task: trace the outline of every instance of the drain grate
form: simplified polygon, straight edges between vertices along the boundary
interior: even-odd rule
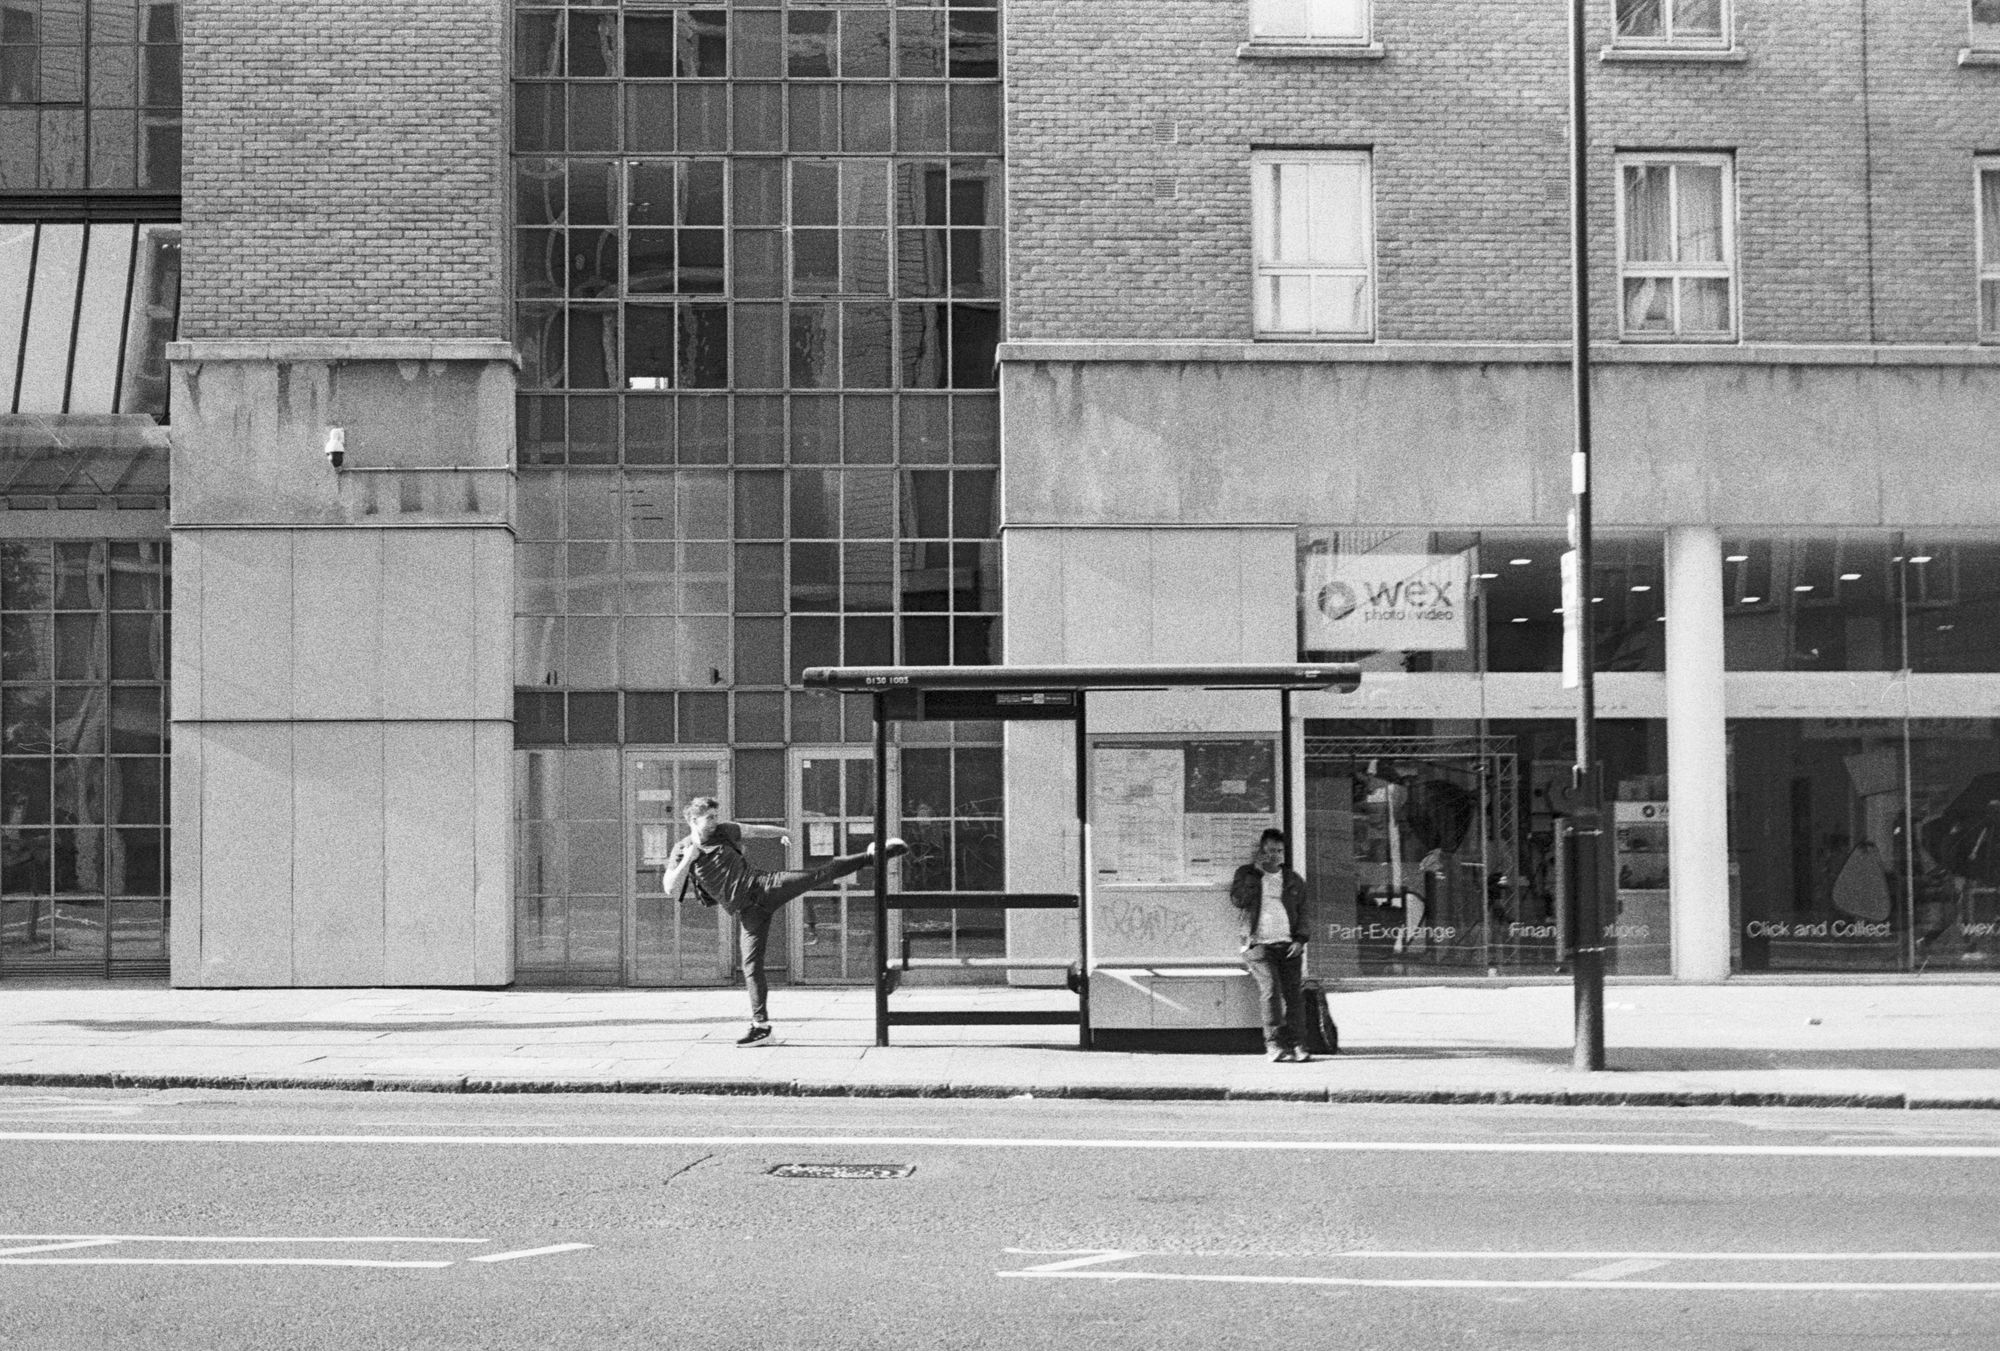
[[[910,1177],[914,1172],[914,1165],[875,1163],[787,1163],[774,1166],[769,1171],[769,1175],[777,1177],[844,1180],[890,1179]]]

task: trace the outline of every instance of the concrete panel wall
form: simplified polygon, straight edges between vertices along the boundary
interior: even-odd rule
[[[1003,533],[1005,651],[1013,664],[1265,662],[1293,660],[1296,648],[1295,541],[1290,528],[1035,529],[1010,526]]]
[[[293,746],[290,726],[265,723],[214,724],[203,731],[195,817],[204,827],[198,835],[200,891],[191,897],[183,887],[180,857],[186,848],[176,821],[174,841],[177,928],[192,923],[199,929],[199,967],[191,973],[176,965],[173,978],[180,984],[281,986],[293,984]],[[180,737],[176,736],[174,778],[183,777]]]
[[[287,843],[291,851],[294,979],[298,985],[371,985],[385,983],[384,839],[386,822],[383,785],[385,749],[381,723],[302,724],[293,727],[293,791],[298,823]]]
[[[176,819],[193,822],[174,835],[177,898],[174,971],[179,984],[336,986],[505,984],[512,977],[509,768],[511,730],[503,724],[374,721],[200,724],[191,754],[176,759]]]
[[[1291,529],[1047,529],[1010,527],[1003,532],[1005,652],[1014,664],[1273,662],[1294,660],[1296,648],[1295,545]],[[1073,736],[1070,727],[1014,723],[1006,727],[1007,886],[1015,890],[1073,891],[1079,883]],[[1270,725],[1276,716],[1275,696],[1122,693],[1091,696],[1091,725],[1102,730],[1167,731],[1242,730]],[[1062,956],[1076,953],[1074,917],[1022,912],[1008,915],[1008,951],[1017,955]],[[1016,975],[1014,984],[1061,983],[1037,976]]]
[[[511,534],[502,527],[483,529],[334,530],[210,529],[179,531],[176,538],[176,657],[192,677],[174,685],[174,716],[179,720],[506,719],[510,713],[505,661],[511,630]]]
[[[1569,372],[1553,360],[1374,358],[1303,362],[1244,348],[1246,359],[1076,360],[1011,359],[1002,363],[1006,406],[1004,508],[1009,526],[1283,523],[1456,526],[1561,525],[1569,503]],[[1596,519],[1605,526],[1961,525],[2000,520],[2000,455],[1995,455],[1992,410],[2000,398],[2000,365],[1976,349],[1927,361],[1915,354],[1849,362],[1786,349],[1783,355],[1678,362],[1620,359],[1595,369]],[[1065,579],[1096,596],[1111,580],[1079,555]],[[1123,646],[1137,620],[1130,615],[1101,615],[1103,640]],[[1043,629],[1030,621],[1020,632],[1038,641]]]
[[[509,776],[513,588],[511,351],[503,344],[301,341],[177,343],[175,377],[174,982],[214,986],[504,984],[512,979]],[[330,428],[354,423],[347,462],[337,469],[323,452]]]

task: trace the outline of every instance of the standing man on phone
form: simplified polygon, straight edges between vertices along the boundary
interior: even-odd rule
[[[741,851],[744,838],[787,838],[783,828],[721,821],[717,799],[702,796],[691,801],[685,811],[690,833],[676,844],[663,877],[663,893],[679,900],[691,880],[704,905],[719,906],[739,923],[742,972],[751,1007],[751,1027],[736,1044],[749,1047],[773,1036],[767,1009],[766,950],[770,923],[779,909],[790,900],[876,863],[878,852],[891,860],[908,852],[908,845],[893,836],[879,846],[836,858],[815,870],[770,872],[752,866]]]
[[[1285,832],[1276,828],[1264,829],[1251,861],[1236,870],[1229,894],[1241,917],[1241,941],[1245,964],[1259,988],[1267,1056],[1272,1061],[1305,1061],[1311,1058],[1302,1048],[1298,1027],[1304,1015],[1302,983],[1304,946],[1308,937],[1306,885],[1301,875],[1285,865]]]

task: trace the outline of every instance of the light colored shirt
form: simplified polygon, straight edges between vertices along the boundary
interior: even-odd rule
[[[1282,869],[1276,872],[1263,873],[1261,880],[1261,900],[1258,920],[1252,939],[1252,943],[1289,943],[1292,937],[1290,920],[1283,904],[1284,873]]]

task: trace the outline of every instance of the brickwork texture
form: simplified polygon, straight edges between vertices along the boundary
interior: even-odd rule
[[[185,299],[180,328],[183,338],[372,337],[416,338],[505,337],[505,115],[508,68],[505,0],[339,0],[202,0],[188,6],[186,30]]]
[[[1011,339],[1247,340],[1251,335],[1250,154],[1260,148],[1370,148],[1376,207],[1377,336],[1385,341],[1564,341],[1569,333],[1567,5],[1541,0],[1374,0],[1381,60],[1240,58],[1248,0],[1008,0],[1007,44]],[[1977,339],[1973,156],[2000,150],[2000,68],[1957,65],[1966,37],[1965,0],[1845,0],[1804,11],[1780,0],[1734,0],[1738,62],[1606,62],[1612,0],[1592,0],[1589,72],[1594,333],[1617,335],[1613,155],[1630,150],[1730,151],[1735,155],[1741,339],[1752,342],[1967,343]]]

